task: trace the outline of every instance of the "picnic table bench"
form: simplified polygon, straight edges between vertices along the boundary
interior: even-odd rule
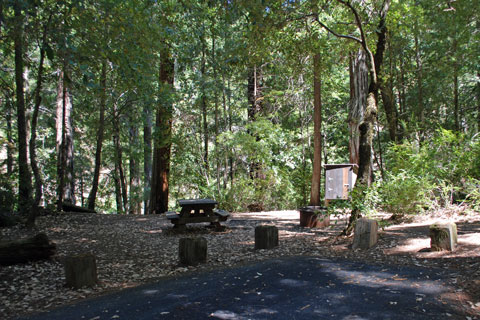
[[[193,223],[210,222],[210,224],[218,229],[221,228],[220,222],[228,220],[229,215],[228,211],[217,209],[215,207],[218,203],[217,201],[210,199],[183,199],[178,201],[179,206],[180,204],[181,209],[180,213],[170,211],[166,213],[167,218],[174,224],[174,228],[181,229],[185,229],[187,223]]]

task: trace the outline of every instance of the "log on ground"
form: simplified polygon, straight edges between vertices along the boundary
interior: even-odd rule
[[[56,249],[56,245],[50,241],[45,233],[40,233],[33,237],[25,239],[0,242],[0,265],[11,265],[25,263],[32,261],[44,260],[48,259],[55,254]]]

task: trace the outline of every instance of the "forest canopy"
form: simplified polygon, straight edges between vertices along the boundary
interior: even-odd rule
[[[321,163],[359,163],[367,188],[353,193],[350,206],[363,210],[384,210],[396,214],[415,214],[459,202],[479,211],[480,207],[480,3],[476,1],[399,0],[300,1],[254,0],[222,1],[9,0],[0,2],[0,211],[17,211],[29,215],[32,223],[40,207],[60,210],[65,203],[108,213],[161,213],[175,207],[178,198],[214,198],[228,211],[256,211],[298,208],[323,198]]]

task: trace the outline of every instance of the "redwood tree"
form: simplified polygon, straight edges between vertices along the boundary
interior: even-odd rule
[[[168,211],[169,179],[172,131],[173,96],[174,72],[174,61],[170,49],[167,44],[164,44],[160,57],[159,78],[159,101],[156,114],[156,121],[154,137],[154,148],[151,191],[151,202],[150,213],[163,213]]]

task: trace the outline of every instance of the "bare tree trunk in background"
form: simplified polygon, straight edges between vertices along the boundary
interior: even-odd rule
[[[174,80],[174,61],[167,44],[164,44],[161,54],[160,60],[159,83],[160,87],[159,92],[159,102],[156,115],[156,125],[154,139],[154,145],[153,166],[151,190],[151,213],[163,213],[168,211],[169,179],[170,163],[171,150],[173,102]]]
[[[129,169],[130,173],[129,186],[129,214],[141,214],[141,200],[139,196],[141,194],[140,185],[140,173],[139,166],[137,161],[138,155],[137,149],[136,149],[139,144],[139,132],[137,126],[130,126],[129,130],[130,140],[130,148]]]
[[[349,159],[350,163],[357,164],[359,163],[360,131],[359,126],[363,120],[366,107],[367,94],[368,90],[368,70],[365,52],[361,47],[354,56],[350,55],[350,93],[348,122],[349,130],[349,152],[350,156]]]
[[[248,81],[248,101],[249,105],[248,110],[248,122],[254,122],[257,118],[263,111],[263,105],[262,101],[263,97],[262,89],[262,73],[260,67],[254,66],[249,70]],[[261,178],[263,175],[261,171],[261,164],[256,161],[251,161],[250,166],[250,175],[252,179]],[[256,137],[258,142],[259,138],[260,137]]]
[[[46,24],[45,24],[42,37],[42,44],[40,50],[40,57],[37,78],[37,82],[34,94],[34,108],[31,123],[31,134],[29,146],[30,152],[30,161],[35,180],[34,182],[35,188],[35,195],[32,209],[27,220],[27,226],[34,227],[36,217],[38,213],[38,209],[42,196],[43,183],[37,161],[36,154],[36,134],[39,110],[42,98],[41,97],[41,93],[43,82],[44,61],[46,52],[48,26],[49,26],[51,19],[51,14]]]
[[[15,17],[14,24],[14,40],[15,62],[16,105],[17,109],[17,144],[18,148],[19,184],[18,206],[21,214],[29,215],[30,213],[32,202],[32,196],[31,175],[28,164],[27,151],[27,141],[26,118],[24,94],[24,82],[23,73],[24,69],[23,52],[23,38],[24,18],[22,14],[21,1],[18,0],[14,2],[14,13]]]
[[[95,210],[95,205],[98,189],[100,172],[101,168],[101,163],[102,149],[104,137],[105,120],[106,98],[106,82],[107,64],[107,60],[103,59],[100,80],[100,108],[96,144],[95,161],[95,165],[93,178],[92,185],[89,195],[88,200],[88,210]]]
[[[322,138],[321,134],[322,126],[322,112],[321,89],[321,57],[319,53],[315,53],[313,57],[314,90],[314,148],[313,165],[311,185],[310,203],[309,204],[313,206],[317,206],[321,205],[320,200],[321,181],[322,171],[321,162],[322,164]]]
[[[126,181],[123,168],[123,152],[122,147],[120,141],[120,116],[117,107],[114,103],[113,139],[114,149],[115,155],[114,159],[115,163],[116,175],[120,187],[121,209],[122,209],[120,213],[127,213],[128,203]]]
[[[216,157],[216,174],[217,194],[220,195],[221,187],[221,172],[220,149],[218,141],[219,129],[220,122],[219,121],[219,111],[218,92],[217,87],[218,89],[218,84],[216,62],[216,41],[215,33],[212,27],[212,62],[214,86],[213,91],[214,89],[215,123],[215,134],[214,141]]]
[[[201,93],[200,102],[202,115],[203,137],[204,147],[203,164],[204,162],[205,177],[208,185],[209,177],[209,140],[207,110],[206,75],[206,46],[202,38],[202,54],[200,70],[201,70]]]
[[[7,129],[7,140],[8,144],[7,151],[7,173],[9,177],[13,172],[13,152],[15,143],[14,142],[13,138],[12,117],[12,109],[13,107],[9,98],[8,100],[6,101],[7,107],[6,113]]]
[[[144,132],[143,136],[144,142],[144,187],[143,193],[144,199],[144,213],[145,215],[150,213],[150,194],[151,190],[152,168],[152,115],[149,106],[144,106]]]
[[[476,89],[477,87],[477,120],[478,132],[480,132],[480,80],[477,80]],[[480,72],[477,72],[477,79],[480,79]],[[480,23],[477,23],[477,27],[480,24]]]
[[[423,99],[423,66],[421,54],[419,44],[419,38],[418,23],[419,22],[415,21],[414,26],[414,32],[415,54],[416,67],[417,81],[418,90],[417,97],[417,118],[420,124],[420,139],[422,140],[424,139],[425,119],[425,113]]]
[[[60,212],[63,210],[64,188],[65,181],[64,177],[65,167],[65,151],[64,144],[65,126],[63,125],[65,121],[65,115],[64,90],[63,71],[58,70],[58,82],[57,86],[56,107],[56,144],[57,166],[57,211]]]
[[[393,85],[393,79],[392,54],[391,56],[392,49],[390,49],[390,60],[389,58],[390,66],[390,75],[388,83],[382,78],[379,79],[380,83],[380,90],[384,108],[387,121],[388,128],[390,141],[395,142],[397,141],[397,122],[398,124],[397,115],[397,110],[395,105]]]

